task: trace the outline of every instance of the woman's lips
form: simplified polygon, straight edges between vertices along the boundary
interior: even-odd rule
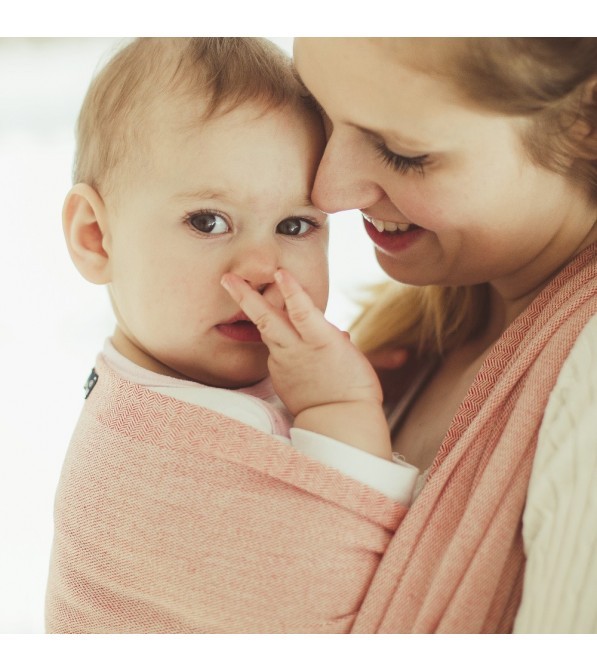
[[[397,231],[380,231],[371,223],[367,217],[363,216],[364,225],[367,233],[377,247],[386,252],[398,252],[406,249],[415,243],[426,231],[418,226],[413,224],[405,231],[395,230]]]

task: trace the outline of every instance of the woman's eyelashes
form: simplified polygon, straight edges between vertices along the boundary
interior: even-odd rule
[[[393,169],[403,174],[413,171],[423,175],[429,158],[428,154],[412,157],[408,157],[397,154],[389,150],[383,142],[376,142],[375,147],[376,151],[382,159],[384,163]]]

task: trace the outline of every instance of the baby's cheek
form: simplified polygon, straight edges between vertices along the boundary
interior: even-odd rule
[[[302,286],[309,295],[315,306],[323,312],[326,308],[329,296],[329,272],[327,256],[321,256],[319,260],[314,263],[310,264],[310,271],[304,275],[308,284]]]
[[[322,277],[320,283],[310,292],[310,296],[313,302],[320,311],[324,312],[327,306],[329,295],[329,283],[327,273],[324,279]]]

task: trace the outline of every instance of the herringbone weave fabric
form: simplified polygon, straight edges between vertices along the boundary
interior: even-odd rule
[[[123,379],[100,356],[95,367],[99,378],[86,402],[65,460],[56,496],[54,540],[46,600],[46,629],[53,633],[197,633],[348,632],[383,552],[406,509],[380,494],[306,457],[277,439],[215,412],[162,395]]]
[[[590,246],[561,271],[502,335],[488,356],[454,418],[434,462],[428,482],[402,522],[386,552],[354,624],[353,632],[488,633],[511,631],[521,597],[524,562],[521,531],[521,520],[538,434],[548,399],[564,362],[581,330],[597,311],[597,245]]]

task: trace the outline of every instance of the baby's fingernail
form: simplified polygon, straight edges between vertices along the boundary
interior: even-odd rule
[[[274,274],[274,280],[275,278],[276,282],[281,283],[283,280],[283,275],[281,271],[279,270],[277,270]]]

